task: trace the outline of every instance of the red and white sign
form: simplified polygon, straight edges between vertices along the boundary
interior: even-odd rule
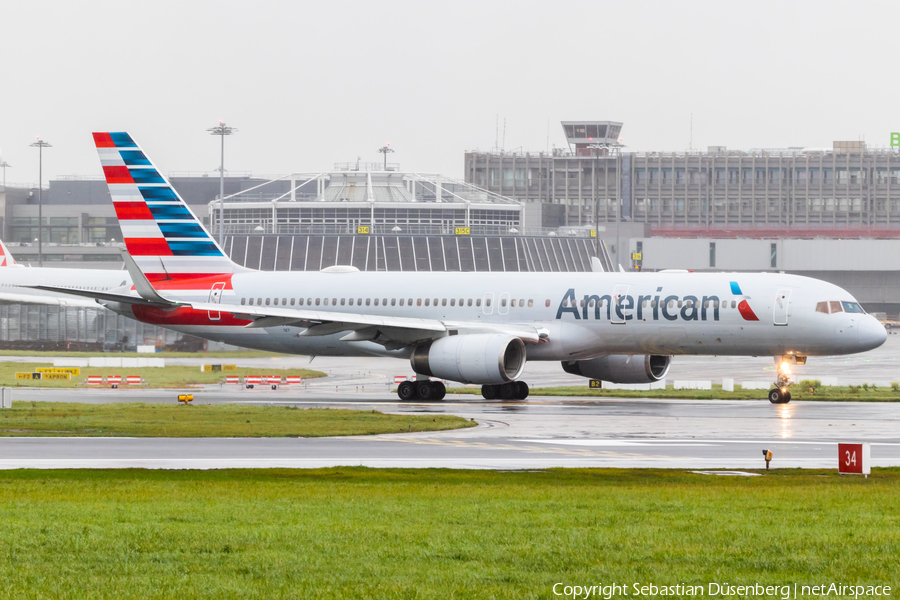
[[[846,443],[838,443],[838,450],[839,473],[868,475],[870,472],[870,443],[864,443],[850,444]]]
[[[270,385],[274,384],[279,385],[281,384],[281,375],[265,375],[261,377],[261,383],[265,385]]]
[[[289,375],[285,377],[286,384],[290,385],[294,384],[292,385],[302,384],[302,376]]]
[[[130,375],[126,377],[126,384],[131,385],[139,385],[143,383],[140,375]]]
[[[225,380],[226,384],[239,384],[240,382],[240,377],[238,376],[226,376]]]
[[[98,385],[103,383],[103,379],[102,376],[98,375],[91,375],[87,377],[87,384],[92,385]]]
[[[245,383],[248,384],[261,384],[261,381],[262,377],[257,375],[249,375],[245,377]]]
[[[394,383],[401,383],[407,380],[408,378],[405,376],[395,376]]]
[[[119,375],[109,375],[111,376],[107,376],[107,383],[110,384],[121,384],[121,376]]]

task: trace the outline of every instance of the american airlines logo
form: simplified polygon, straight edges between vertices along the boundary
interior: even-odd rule
[[[720,321],[720,306],[722,306],[719,296],[713,295],[692,296],[664,295],[662,288],[658,288],[656,294],[634,296],[626,294],[617,297],[610,295],[585,294],[581,299],[576,298],[575,288],[570,288],[559,303],[556,319],[562,319],[564,314],[570,314],[577,320],[614,320],[621,322],[633,320],[702,321]],[[747,301],[749,297],[743,294],[737,282],[730,282],[732,295],[742,297],[737,308],[743,319],[747,321],[759,321]]]

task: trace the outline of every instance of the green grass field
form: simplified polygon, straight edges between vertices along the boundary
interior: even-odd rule
[[[766,399],[768,390],[742,390],[738,384],[733,392],[722,391],[721,385],[713,384],[711,390],[676,390],[670,383],[665,390],[636,391],[599,389],[591,389],[586,386],[552,387],[548,388],[531,388],[529,396],[589,397],[644,398],[697,399],[757,400]],[[816,388],[811,394],[809,389],[794,384],[790,389],[793,401],[799,400],[810,401],[846,401],[895,402],[900,401],[900,392],[887,387],[840,386],[823,386]],[[458,393],[480,395],[480,388],[475,387],[448,388],[448,394]]]
[[[262,598],[554,598],[551,587],[558,582],[584,585],[638,582],[657,585],[725,583],[775,585],[837,583],[900,584],[900,512],[900,470],[876,469],[869,479],[840,477],[830,472],[774,472],[754,478],[730,478],[651,470],[553,470],[535,473],[432,470],[378,470],[342,468],[322,470],[190,471],[8,471],[0,473],[0,598]]]
[[[113,437],[119,436],[140,437],[311,437],[378,434],[414,431],[431,431],[472,427],[477,423],[451,415],[391,415],[378,412],[337,409],[299,409],[295,407],[239,405],[178,405],[174,394],[171,404],[154,404],[132,403],[98,404],[43,402],[13,402],[12,408],[0,411],[0,436],[90,436]]]
[[[80,375],[73,375],[70,380],[16,380],[16,372],[30,373],[41,367],[53,367],[52,363],[26,363],[0,362],[0,380],[3,386],[12,387],[17,386],[63,388],[82,387],[89,375],[121,375],[123,383],[122,388],[135,387],[151,387],[176,388],[202,384],[210,384],[222,382],[226,375],[237,375],[241,376],[252,375],[298,375],[306,379],[325,377],[326,373],[308,369],[255,368],[241,367],[231,371],[201,371],[199,366],[168,366],[161,368],[97,367],[80,367]],[[126,375],[141,375],[147,384],[140,386],[128,386],[124,384]]]

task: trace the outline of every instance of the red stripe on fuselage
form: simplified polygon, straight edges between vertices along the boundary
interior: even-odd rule
[[[114,148],[115,146],[110,134],[107,132],[96,132],[92,133],[96,148]]]
[[[118,220],[155,220],[149,208],[145,202],[113,202]]]
[[[134,183],[134,181],[130,174],[129,169],[125,166],[102,166],[108,184],[121,184]]]
[[[231,273],[222,274],[200,273],[153,273],[145,272],[144,274],[150,282],[161,282],[165,281],[178,282],[185,286],[183,289],[201,289],[200,284],[194,283],[198,280],[208,280],[214,282],[229,281],[227,289],[231,289],[230,282]]]
[[[125,238],[126,247],[129,253],[133,256],[171,256],[172,252],[164,238]]]
[[[250,323],[250,319],[239,319],[224,311],[220,313],[220,320],[213,321],[209,319],[208,311],[202,311],[191,308],[179,308],[168,311],[152,307],[133,305],[132,311],[136,319],[145,323],[164,326],[181,325],[228,326],[244,326]]]
[[[226,274],[202,274],[198,275],[182,274],[171,274],[172,279],[167,280],[157,281],[154,286],[157,290],[198,290],[207,291],[211,290],[212,286],[217,283],[225,283],[224,289],[229,290],[233,290],[231,278],[234,274],[228,273]],[[179,277],[182,275],[187,275],[187,277]]]

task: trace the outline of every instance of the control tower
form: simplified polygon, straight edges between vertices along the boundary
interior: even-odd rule
[[[609,149],[622,145],[619,138],[623,123],[610,121],[561,121],[569,147],[574,146],[575,154],[579,156],[601,156],[609,154]]]

